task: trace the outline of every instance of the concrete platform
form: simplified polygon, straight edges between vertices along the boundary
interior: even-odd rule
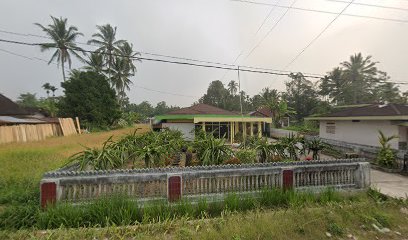
[[[371,186],[376,189],[380,191],[382,193],[395,198],[403,198],[407,199],[408,197],[408,177],[397,174],[390,173],[386,173],[378,170],[371,169]]]

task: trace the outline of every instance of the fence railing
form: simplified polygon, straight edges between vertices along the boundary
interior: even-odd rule
[[[167,168],[100,171],[58,171],[46,173],[41,182],[41,203],[43,207],[48,202],[63,201],[76,202],[89,200],[112,194],[124,194],[138,200],[161,199],[175,200],[185,197],[200,197],[211,196],[233,192],[251,192],[258,191],[264,188],[274,188],[316,189],[326,187],[357,189],[363,189],[368,187],[370,183],[369,163],[362,159],[343,159],[341,160],[328,160],[297,162],[263,163],[238,165],[204,166],[177,168]]]

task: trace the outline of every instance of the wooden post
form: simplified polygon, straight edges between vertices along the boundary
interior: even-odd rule
[[[74,118],[76,119],[77,128],[78,130],[78,134],[81,134],[81,130],[79,122],[79,118],[78,117]]]
[[[262,136],[262,123],[260,122],[258,122],[258,137],[261,138]]]
[[[253,129],[253,122],[250,122],[250,136],[252,137],[254,132]]]

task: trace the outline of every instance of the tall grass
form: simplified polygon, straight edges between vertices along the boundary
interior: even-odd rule
[[[318,194],[314,194],[306,192],[287,191],[278,189],[266,189],[252,196],[248,195],[229,194],[221,201],[209,201],[202,199],[194,202],[188,199],[184,199],[176,203],[170,204],[165,201],[154,201],[146,203],[143,207],[139,206],[136,202],[124,196],[115,196],[107,198],[102,198],[91,202],[78,205],[63,203],[48,207],[45,211],[40,210],[37,203],[24,206],[14,206],[6,209],[0,216],[0,229],[20,229],[25,228],[52,229],[63,227],[73,228],[84,227],[97,227],[132,225],[138,223],[152,223],[181,218],[189,218],[189,219],[220,216],[224,212],[246,211],[254,209],[267,208],[280,208],[297,207],[315,204],[326,204],[333,201],[337,202],[347,200],[348,197],[339,194],[329,189]]]

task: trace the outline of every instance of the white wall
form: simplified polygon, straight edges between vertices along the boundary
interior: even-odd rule
[[[335,122],[335,134],[326,133],[326,127],[327,121],[320,121],[320,129],[319,135],[323,138],[330,139],[352,143],[373,146],[380,146],[378,139],[379,133],[378,131],[381,130],[386,136],[390,136],[395,135],[399,136],[400,131],[399,126],[395,125],[391,125],[390,121],[366,121],[354,122],[350,121],[329,121],[330,122]],[[398,143],[399,139],[395,139],[391,141],[391,147],[398,150]]]
[[[194,123],[162,123],[162,127],[164,128],[168,128],[172,130],[178,130],[182,132],[186,140],[193,140],[194,138],[194,127],[195,127]]]

